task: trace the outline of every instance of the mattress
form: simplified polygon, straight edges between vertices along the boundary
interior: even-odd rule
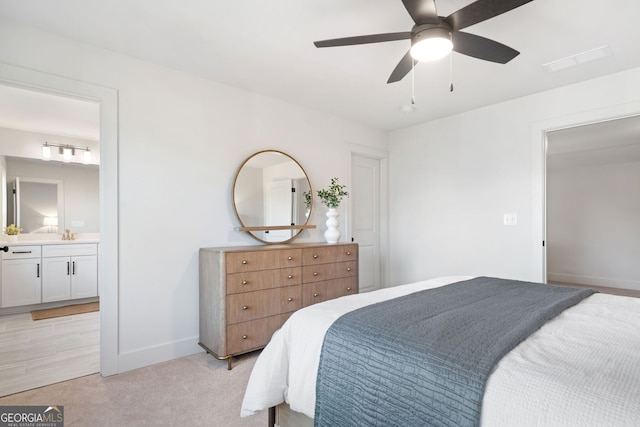
[[[543,425],[574,426],[640,426],[640,299],[602,294],[594,294],[557,316],[507,354],[498,364],[488,381],[482,406],[481,423],[488,426],[538,426]],[[433,288],[469,278],[465,276],[440,278],[341,298],[310,306],[296,312],[274,335],[257,360],[246,389],[240,416],[248,416],[286,401],[293,410],[314,418],[316,377],[324,334],[334,321],[343,314],[366,305],[425,289]]]

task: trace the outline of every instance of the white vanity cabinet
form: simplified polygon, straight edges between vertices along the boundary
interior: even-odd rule
[[[41,279],[42,275],[41,256],[41,246],[35,245],[33,246],[10,246],[6,252],[0,252],[2,259],[2,278],[1,306],[2,308],[41,303]]]
[[[83,298],[96,297],[98,293],[97,250],[97,244],[90,243],[86,244],[74,244],[46,245],[42,246],[42,303]]]

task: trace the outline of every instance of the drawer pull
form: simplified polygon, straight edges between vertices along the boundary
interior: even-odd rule
[[[248,305],[247,307],[246,305],[242,307],[243,310],[247,310],[248,309]]]
[[[347,250],[346,255],[350,256],[352,254],[350,253],[352,252],[348,251]]]
[[[249,337],[246,335],[242,335],[242,339],[245,340]]]
[[[318,256],[319,255],[315,254],[313,256],[314,259],[318,258]]]
[[[292,275],[288,275],[288,279],[292,279],[294,277]]]
[[[319,293],[314,293],[313,295],[314,297],[318,297],[319,295]]]
[[[293,259],[293,257],[289,256],[288,259],[288,261],[292,261]]]
[[[244,286],[245,284],[246,286],[248,282],[245,280],[243,280],[241,284]]]
[[[292,302],[293,300],[292,296],[291,298],[290,296],[288,299],[289,302]]]
[[[313,275],[313,276],[317,276],[318,274],[318,272],[314,272]]]
[[[347,266],[346,271],[350,272],[352,270],[350,269],[352,268],[348,267]]]
[[[30,250],[26,251],[12,251],[13,254],[29,254],[33,252]]]
[[[247,260],[242,260],[242,264],[245,265],[248,263]]]

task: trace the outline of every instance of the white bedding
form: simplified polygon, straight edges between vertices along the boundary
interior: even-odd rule
[[[488,426],[640,426],[640,299],[602,294],[595,294],[553,319],[504,357],[488,380],[483,403],[481,424]],[[243,418],[286,401],[293,410],[314,418],[316,376],[324,334],[334,321],[344,313],[380,301],[470,278],[458,276],[440,278],[336,299],[313,305],[298,311],[276,332],[256,362],[245,393],[241,411]]]

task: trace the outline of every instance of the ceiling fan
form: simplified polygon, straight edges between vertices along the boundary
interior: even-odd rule
[[[419,61],[437,60],[445,56],[452,50],[456,52],[480,59],[505,64],[517,56],[519,52],[501,43],[476,35],[460,31],[467,27],[492,18],[526,4],[533,0],[478,0],[445,17],[438,16],[434,0],[401,0],[415,24],[410,31],[339,38],[313,42],[319,48],[373,43],[411,39],[411,49],[404,55],[391,74],[387,83],[400,81],[413,67]]]

